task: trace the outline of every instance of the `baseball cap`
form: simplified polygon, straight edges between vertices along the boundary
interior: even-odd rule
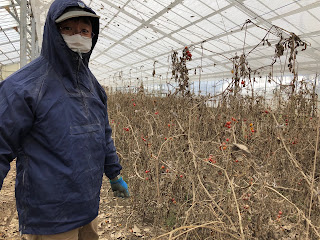
[[[60,17],[55,20],[56,23],[59,23],[68,19],[78,17],[92,17],[99,18],[101,17],[91,12],[86,11],[82,8],[78,7],[69,7],[71,8],[67,8],[67,11],[63,13]]]

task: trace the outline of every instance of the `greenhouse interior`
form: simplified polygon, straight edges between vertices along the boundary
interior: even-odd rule
[[[88,6],[100,17],[98,40],[90,56],[89,68],[106,93],[108,100],[109,123],[112,129],[112,137],[123,169],[121,173],[128,184],[130,192],[130,199],[118,199],[113,197],[108,181],[102,182],[98,220],[99,239],[258,239],[320,239],[320,203],[319,138],[320,120],[318,110],[320,87],[320,0],[83,0],[75,1],[80,5]],[[52,0],[0,0],[0,87],[11,76],[38,59],[41,54],[45,22]],[[0,193],[0,239],[21,239],[15,196],[16,167],[13,161]],[[0,96],[0,114],[3,101],[6,97]],[[0,135],[4,131],[0,126]],[[4,153],[0,146],[0,155]]]

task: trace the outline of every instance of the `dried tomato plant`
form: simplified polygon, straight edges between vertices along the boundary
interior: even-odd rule
[[[207,97],[183,97],[171,94],[166,97],[151,96],[145,93],[129,94],[131,93],[108,93],[110,120],[113,130],[113,136],[123,167],[123,174],[128,183],[132,194],[131,203],[134,209],[127,224],[132,225],[138,221],[153,225],[158,239],[319,239],[319,227],[320,202],[318,189],[320,172],[314,166],[314,159],[319,159],[318,133],[319,119],[313,116],[309,103],[303,99],[289,99],[284,106],[271,108],[265,106],[264,101],[239,95],[237,103],[226,97],[220,99],[217,107],[209,107],[211,99]],[[298,111],[291,106],[299,106]],[[304,87],[297,91],[306,91]]]
[[[191,94],[190,90],[189,71],[187,67],[187,61],[191,61],[192,59],[192,55],[189,50],[188,47],[185,47],[182,52],[182,56],[180,58],[177,51],[174,51],[171,56],[171,61],[172,67],[171,65],[172,71],[172,77],[178,85],[178,87],[174,93],[175,94],[180,94],[183,96],[190,96]]]
[[[171,68],[172,78],[177,84],[174,94],[168,93],[164,98],[162,93],[152,95],[145,91],[137,93],[108,93],[110,118],[113,131],[113,137],[124,169],[123,174],[129,184],[132,195],[131,200],[134,211],[127,223],[133,225],[137,220],[153,225],[158,239],[312,239],[320,239],[320,196],[318,186],[320,182],[320,173],[317,169],[319,156],[319,136],[320,120],[317,116],[315,85],[303,79],[297,84],[298,78],[297,53],[306,49],[307,43],[291,32],[284,37],[285,30],[273,26],[266,31],[265,37],[251,50],[227,59],[232,62],[232,81],[225,91],[215,96],[198,96],[191,94],[189,71],[187,64],[192,58],[189,48],[184,48],[180,57],[176,50],[171,55]],[[279,91],[275,91],[273,105],[267,105],[264,97],[255,95],[253,86],[251,96],[241,95],[241,89],[252,85],[256,78],[261,76],[264,68],[270,68],[269,80],[274,81],[273,66],[285,57],[285,66],[293,76],[293,83],[285,87],[280,85]],[[249,56],[258,47],[271,47],[274,46],[274,55],[269,65],[255,69],[251,66]],[[274,43],[268,38],[274,29],[279,39]],[[153,76],[156,70],[154,62]]]
[[[266,69],[270,68],[269,79],[270,83],[273,79],[273,67],[276,62],[283,56],[287,53],[285,57],[286,57],[285,62],[287,62],[283,68],[283,73],[287,69],[294,75],[290,84],[292,90],[290,94],[295,94],[295,86],[297,85],[298,77],[297,60],[297,56],[299,51],[304,51],[307,49],[308,43],[302,40],[295,34],[277,26],[273,25],[268,29],[263,28],[257,25],[250,20],[247,20],[241,29],[247,30],[247,25],[251,23],[257,27],[262,29],[266,31],[266,35],[262,38],[260,42],[250,50],[246,52],[244,50],[240,56],[236,55],[229,60],[233,63],[232,76],[232,83],[229,90],[235,95],[241,91],[241,87],[245,87],[255,82],[256,77],[261,77],[261,72]],[[270,34],[275,35],[279,38],[278,42],[274,44],[274,52],[275,52],[274,56],[271,60],[269,65],[262,66],[258,68],[253,68],[250,63],[249,55],[259,47],[264,46],[269,47],[273,46],[269,40]],[[250,89],[253,91],[255,89]],[[276,30],[274,33],[274,29]],[[244,41],[245,44],[245,38]]]

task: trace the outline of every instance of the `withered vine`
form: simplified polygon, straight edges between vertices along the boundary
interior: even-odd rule
[[[275,45],[275,55],[273,65],[276,61],[278,57],[279,58],[284,55],[285,50],[289,51],[288,65],[287,66],[290,72],[293,73],[293,79],[291,83],[292,89],[292,93],[296,92],[295,91],[295,86],[298,76],[298,72],[296,68],[296,58],[298,54],[299,47],[301,51],[305,51],[307,47],[307,43],[306,42],[301,40],[296,34],[290,32],[290,36],[286,38],[285,39],[281,33],[280,37],[280,41]]]
[[[212,51],[203,47],[204,40],[201,44],[201,49],[214,53],[227,59],[231,62],[233,67],[231,71],[232,75],[232,82],[228,87],[226,92],[231,93],[235,96],[240,92],[241,88],[254,83],[257,77],[262,78],[262,72],[269,71],[268,78],[268,82],[275,81],[273,78],[274,65],[278,60],[280,63],[282,75],[287,70],[293,74],[293,79],[290,84],[291,90],[291,95],[296,94],[295,90],[298,79],[297,56],[299,51],[305,51],[309,45],[308,43],[295,34],[277,26],[273,25],[268,29],[259,26],[250,20],[247,20],[240,30],[245,29],[245,33],[244,46],[245,46],[248,24],[252,24],[266,31],[265,35],[258,44],[248,51],[247,52],[243,46],[243,51],[239,56],[236,52],[236,56],[229,58],[223,54]],[[182,57],[179,58],[176,51],[171,55],[172,63],[172,77],[179,85],[178,92],[182,92],[183,95],[187,95],[190,93],[189,88],[189,78],[188,69],[186,65],[188,58],[189,49],[187,48],[182,51]],[[274,55],[271,60],[270,64],[255,68],[251,66],[251,62],[248,57],[253,51],[262,46],[270,47],[274,47]],[[285,58],[284,66],[282,66],[281,57]],[[271,37],[277,36],[278,40],[272,40]],[[252,87],[252,96],[254,95]],[[201,65],[199,69],[203,69]],[[195,45],[194,48],[198,48]]]
[[[246,27],[245,30],[247,33],[247,25],[251,23],[267,32],[260,42],[247,53],[243,49],[243,53],[239,56],[237,55],[231,59],[233,64],[233,71],[232,69],[233,77],[233,85],[234,89],[237,90],[240,83],[243,88],[248,83],[254,82],[257,74],[261,78],[261,71],[266,68],[270,67],[269,80],[267,81],[271,82],[273,74],[273,65],[287,52],[288,59],[286,59],[288,62],[286,66],[293,75],[293,79],[290,85],[291,85],[292,89],[291,94],[295,93],[295,87],[298,76],[297,63],[297,57],[299,50],[303,51],[307,49],[308,43],[302,40],[295,34],[277,26],[273,25],[268,29],[263,28],[257,25],[250,20],[247,20],[242,28]],[[280,39],[274,45],[275,53],[271,64],[254,69],[250,65],[248,58],[249,54],[255,50],[258,46],[262,46],[273,47],[272,42],[269,38],[270,34],[276,35]],[[271,33],[273,29],[277,29],[275,33]],[[235,95],[238,92],[235,90]],[[285,71],[285,68],[282,70]]]
[[[186,62],[191,60],[192,59],[192,55],[189,50],[188,47],[185,47],[182,52],[182,56],[180,57],[178,56],[178,52],[174,51],[171,56],[172,66],[172,78],[178,83],[178,87],[175,92],[174,94],[178,94],[179,93],[183,96],[189,96],[191,95],[190,88],[189,75],[189,71],[187,67]]]

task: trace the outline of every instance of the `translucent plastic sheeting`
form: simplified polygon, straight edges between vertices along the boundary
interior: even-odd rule
[[[260,69],[261,74],[269,75],[270,67],[261,68],[272,63],[275,52],[275,45],[278,41],[281,32],[284,38],[289,36],[289,32],[293,32],[309,44],[306,51],[300,51],[297,57],[301,74],[316,74],[319,68],[320,52],[320,19],[319,15],[320,1],[316,0],[288,0],[284,1],[274,0],[265,1],[261,0],[84,0],[84,2],[96,11],[101,17],[100,33],[99,40],[92,55],[90,66],[93,72],[101,83],[107,85],[118,85],[122,82],[128,82],[132,85],[149,84],[157,82],[171,81],[171,55],[175,50],[181,55],[183,49],[188,46],[192,54],[192,61],[186,62],[191,80],[199,81],[199,70],[202,69],[201,80],[207,81],[232,78],[233,58],[244,54],[252,70]],[[41,43],[44,22],[49,7],[52,1],[40,0],[31,0],[32,8],[36,21],[38,38]],[[12,48],[13,44],[6,46],[0,31],[0,45],[3,40],[3,48]],[[281,75],[283,67],[274,65],[274,69]],[[266,43],[263,45],[261,41],[265,36],[271,46]],[[12,1],[0,1],[0,6],[10,3]],[[285,64],[286,58],[282,57],[281,64]],[[0,56],[0,61],[6,61],[4,56]],[[271,27],[276,24],[279,28]],[[252,21],[246,24],[247,20]],[[287,70],[286,74],[291,75]],[[17,38],[13,34],[12,38]]]
[[[19,62],[20,60],[19,56],[20,52],[20,44],[19,25],[15,18],[20,12],[20,8],[14,1],[0,0],[0,17],[1,21],[0,22],[0,65],[7,65]]]

